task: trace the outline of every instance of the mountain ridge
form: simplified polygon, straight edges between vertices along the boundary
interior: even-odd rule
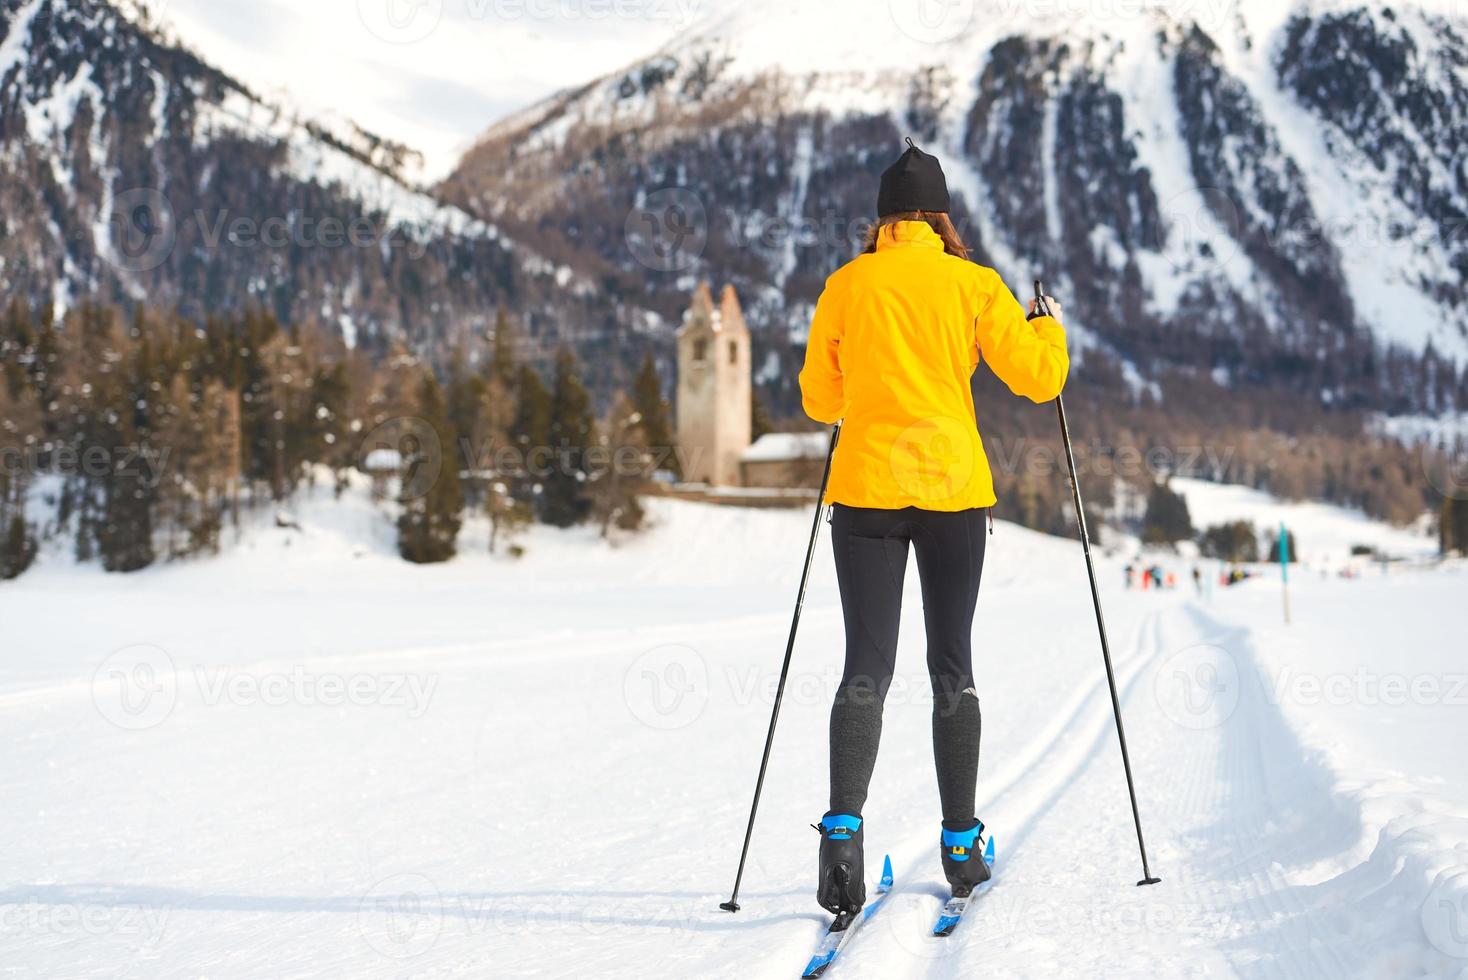
[[[264,307],[289,323],[315,322],[377,351],[400,345],[430,357],[484,343],[500,310],[522,318],[528,354],[539,357],[570,337],[609,343],[636,314],[603,304],[592,282],[411,182],[412,150],[342,119],[321,119],[267,99],[104,0],[2,0],[0,7],[0,167],[6,216],[0,248],[0,285],[13,297],[63,310],[84,298],[171,308],[198,320],[250,306]]]
[[[1379,10],[1335,0],[1278,5],[1248,3],[1206,26],[1153,9],[1129,19],[986,24],[978,34],[939,40],[930,59],[896,71],[915,44],[897,45],[875,64],[809,71],[788,52],[810,42],[818,4],[751,5],[686,33],[629,68],[559,94],[489,128],[441,188],[446,199],[549,240],[625,277],[625,289],[645,280],[649,303],[671,320],[678,295],[695,276],[736,281],[766,350],[776,350],[788,403],[801,332],[824,275],[851,256],[860,240],[850,229],[870,220],[874,178],[909,133],[940,154],[961,204],[954,209],[979,256],[1015,282],[1038,270],[1073,299],[1072,315],[1082,338],[1152,381],[1170,372],[1308,390],[1321,402],[1405,412],[1418,398],[1386,385],[1383,357],[1463,360],[1468,352],[1468,245],[1454,229],[1468,200],[1468,171],[1435,135],[1456,133],[1453,117],[1468,118],[1468,44],[1437,2]],[[610,234],[651,195],[669,187],[688,192],[706,217],[707,245],[683,269],[646,269]],[[889,5],[871,0],[841,20],[868,34]],[[795,229],[767,248],[758,232],[783,223]],[[1320,89],[1333,64],[1345,70],[1333,88]],[[832,218],[845,233],[820,237]]]

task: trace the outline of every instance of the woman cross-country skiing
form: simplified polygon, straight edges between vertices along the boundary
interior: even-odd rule
[[[881,735],[884,700],[893,675],[908,549],[915,551],[921,584],[933,705],[932,732],[942,818],[940,850],[945,877],[958,895],[989,878],[975,803],[981,724],[980,705],[971,660],[972,627],[985,550],[985,523],[996,494],[977,426],[970,379],[981,358],[1014,393],[1042,403],[1060,395],[1069,367],[1064,330],[1057,318],[1027,314],[994,270],[973,263],[949,217],[950,197],[939,161],[910,144],[880,179],[878,218],[864,253],[830,275],[816,307],[800,382],[806,414],[822,423],[843,423],[829,478],[833,546],[845,627],[845,667],[830,716],[830,808],[822,820],[817,901],[832,913],[858,910],[865,902],[862,816]]]

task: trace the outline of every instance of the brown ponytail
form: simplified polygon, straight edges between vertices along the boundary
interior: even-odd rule
[[[875,251],[878,237],[882,227],[903,221],[925,221],[943,241],[945,253],[965,259],[969,258],[969,251],[947,213],[926,211],[911,211],[884,215],[869,227],[866,235],[863,252],[870,253]]]

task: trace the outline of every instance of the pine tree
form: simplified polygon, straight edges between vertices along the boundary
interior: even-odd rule
[[[337,475],[338,492],[343,488],[343,474],[353,463],[350,435],[351,411],[350,405],[351,397],[350,384],[345,363],[339,362],[334,364],[318,366],[311,377],[309,402],[310,409],[305,420],[310,432],[305,452],[309,460],[326,463]]]
[[[497,380],[507,390],[514,390],[517,381],[516,336],[512,323],[501,309],[497,312],[492,345],[492,358],[490,364],[490,377]]]
[[[542,522],[560,527],[569,527],[585,519],[589,508],[585,485],[584,453],[594,436],[594,421],[590,405],[590,396],[578,376],[576,359],[569,349],[562,348],[557,355],[554,382],[550,400],[548,445],[551,451],[549,474],[544,478],[539,510]]]
[[[650,350],[645,356],[634,383],[632,401],[633,409],[638,415],[642,443],[652,455],[658,466],[681,478],[681,460],[675,450],[669,402],[663,398],[661,382],[653,355]]]
[[[1259,557],[1257,530],[1252,522],[1240,520],[1209,526],[1198,538],[1201,555],[1231,562],[1257,562]]]
[[[1439,526],[1440,548],[1443,555],[1459,554],[1468,555],[1468,497],[1460,496],[1450,496],[1444,498],[1439,511]]]
[[[1154,485],[1149,495],[1146,512],[1143,520],[1142,541],[1151,544],[1170,544],[1191,538],[1194,532],[1185,498],[1171,490],[1167,484],[1159,482]]]
[[[610,538],[612,529],[634,531],[641,527],[645,515],[636,493],[646,468],[648,449],[641,426],[642,418],[633,401],[620,394],[615,400],[602,435],[599,440],[595,465],[590,467],[590,492],[593,516],[598,520],[602,538]]]
[[[751,403],[751,440],[757,440],[762,436],[776,430],[757,389],[752,392]]]
[[[30,482],[33,453],[40,435],[41,415],[26,381],[22,378],[13,394],[6,384],[0,384],[0,520],[0,579],[15,578],[29,566],[36,555],[36,543],[32,529],[26,519],[26,502]]]
[[[533,509],[517,495],[525,475],[516,458],[511,430],[517,416],[513,364],[503,361],[498,354],[483,389],[478,417],[479,428],[471,435],[479,465],[492,473],[485,494],[484,507],[490,521],[489,551],[494,554],[502,539],[510,539],[512,552],[518,549],[512,538],[533,519]]]
[[[524,459],[535,449],[548,447],[550,441],[552,397],[538,373],[530,365],[521,365],[517,371],[514,389],[516,393],[516,412],[510,427],[510,434]]]
[[[456,349],[451,356],[449,364],[447,390],[447,413],[450,425],[460,437],[469,439],[472,445],[478,445],[473,436],[482,429],[480,415],[483,408],[483,399],[488,382],[486,378],[466,370],[462,351]],[[465,465],[472,467],[476,461],[463,452],[461,446],[454,446],[454,459],[463,455]]]
[[[142,340],[139,322],[126,331],[120,327],[115,310],[95,310],[96,321],[84,329],[101,340],[101,357],[106,365],[96,386],[94,437],[85,445],[98,447],[111,462],[100,481],[100,510],[95,523],[96,541],[104,569],[126,573],[147,567],[156,559],[153,540],[154,492],[140,463],[139,451],[148,445],[150,406],[145,378],[151,369],[151,355]]]
[[[1288,552],[1289,563],[1293,564],[1299,562],[1300,556],[1297,537],[1294,531],[1286,528],[1284,534]],[[1269,534],[1268,543],[1268,561],[1276,564],[1280,562],[1280,535],[1278,531],[1274,531]]]
[[[425,372],[420,387],[418,417],[432,429],[439,441],[439,472],[425,495],[417,497],[404,496],[401,500],[403,511],[398,523],[400,553],[406,560],[416,563],[445,562],[455,556],[457,535],[460,529],[463,499],[456,454],[452,449],[457,440],[448,419],[443,393],[431,373]],[[433,459],[404,460],[405,466],[432,465]],[[432,448],[424,446],[423,452],[433,452]]]

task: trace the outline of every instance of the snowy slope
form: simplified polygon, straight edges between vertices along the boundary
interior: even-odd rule
[[[518,305],[553,307],[566,330],[614,324],[619,313],[600,297],[590,311],[593,284],[490,224],[436,198],[414,182],[413,150],[366,131],[337,113],[312,115],[285,96],[265,98],[104,0],[0,0],[0,203],[9,217],[0,249],[0,289],[36,304],[50,299],[61,314],[81,299],[150,303],[196,317],[266,305],[285,320],[340,325],[347,340],[381,348],[397,340],[429,353],[483,330],[513,295]]]
[[[789,977],[803,960],[823,921],[810,895],[816,837],[804,826],[824,809],[825,717],[839,671],[841,625],[827,550],[817,564],[738,917],[716,911],[732,874],[809,515],[653,502],[658,529],[619,550],[594,547],[587,532],[536,530],[520,563],[470,553],[445,567],[411,568],[390,556],[390,525],[355,491],[337,505],[327,491],[298,509],[302,532],[257,528],[221,560],[116,578],[53,560],[0,589],[7,641],[0,667],[7,831],[27,845],[0,853],[0,960],[26,975],[400,975]],[[986,719],[979,806],[1000,842],[1001,874],[971,922],[946,944],[923,936],[941,898],[918,594],[912,587],[868,819],[870,848],[892,853],[899,884],[890,905],[849,950],[839,976],[1100,976],[1448,976],[1462,972],[1467,773],[1457,745],[1456,641],[1440,611],[1462,593],[1461,571],[1297,583],[1295,627],[1281,628],[1274,582],[1216,590],[1210,605],[1181,594],[1116,592],[1121,570],[1107,560],[1102,577],[1150,851],[1162,885],[1135,889],[1139,869],[1077,546],[1000,523],[992,543],[975,636]],[[1407,697],[1356,679],[1358,670],[1438,682]],[[1312,676],[1333,694],[1312,699]]]
[[[1017,5],[993,0],[927,6],[853,0],[834,14],[826,3],[761,1],[712,7],[701,21],[627,68],[558,94],[492,125],[443,188],[451,198],[488,217],[564,228],[568,241],[654,289],[652,303],[699,274],[735,281],[757,332],[799,338],[824,277],[859,246],[861,225],[870,219],[874,179],[909,135],[940,156],[959,200],[955,216],[981,258],[1018,284],[1039,270],[1070,303],[1072,324],[1090,348],[1113,355],[1144,384],[1171,373],[1270,384],[1328,405],[1413,401],[1415,384],[1383,390],[1372,366],[1385,346],[1462,361],[1468,353],[1467,252],[1458,230],[1468,217],[1468,175],[1456,150],[1468,112],[1468,37],[1460,6],[1435,0],[1382,7],[1337,0],[1229,4]],[[602,217],[615,225],[665,188],[679,188],[708,233],[672,276],[638,263],[619,236],[598,230]]]
[[[1213,525],[1240,520],[1252,522],[1261,535],[1271,536],[1282,523],[1299,537],[1299,559],[1320,568],[1338,568],[1350,558],[1352,548],[1364,545],[1392,558],[1422,560],[1437,554],[1438,541],[1421,529],[1399,528],[1368,519],[1363,513],[1313,501],[1283,502],[1263,492],[1236,485],[1218,484],[1196,479],[1176,478],[1170,485],[1186,499],[1194,528],[1201,530]]]

